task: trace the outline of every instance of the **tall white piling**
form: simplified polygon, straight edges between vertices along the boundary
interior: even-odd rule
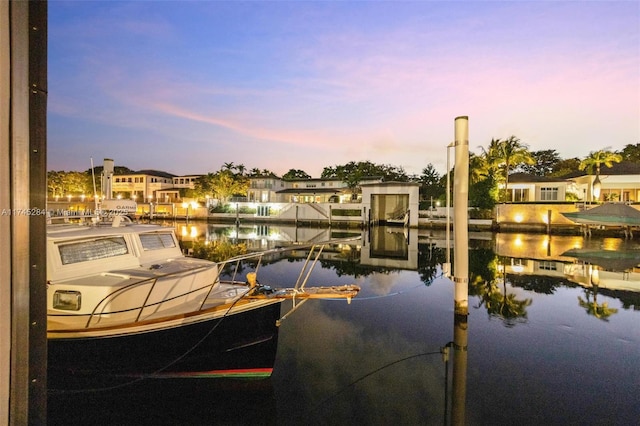
[[[462,116],[455,119],[455,155],[453,196],[454,218],[453,222],[454,238],[454,277],[455,290],[454,297],[456,314],[468,315],[468,271],[469,267],[468,258],[468,190],[469,162],[468,117]]]

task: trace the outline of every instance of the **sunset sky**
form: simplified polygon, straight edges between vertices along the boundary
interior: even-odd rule
[[[155,169],[177,174],[195,174],[219,171],[224,162],[270,170],[281,176],[293,167],[319,178],[323,168],[360,160],[402,167],[409,174],[419,174],[429,162],[442,174],[446,165],[446,147],[454,138],[454,117],[469,115],[470,150],[477,153],[493,139],[515,135],[532,150],[556,149],[562,158],[585,157],[591,151],[606,148],[621,150],[625,145],[640,143],[640,2],[533,1],[471,2],[321,1],[273,2],[49,1],[48,170],[85,170],[107,158],[132,169]]]

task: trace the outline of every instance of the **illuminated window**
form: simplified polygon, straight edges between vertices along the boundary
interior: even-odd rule
[[[557,201],[558,199],[558,188],[556,187],[542,187],[541,190],[541,201]]]
[[[517,202],[528,201],[529,199],[529,190],[526,188],[514,188],[512,191],[512,200],[513,202]]]

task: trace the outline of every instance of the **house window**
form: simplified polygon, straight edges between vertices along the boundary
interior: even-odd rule
[[[525,188],[516,188],[512,190],[512,201],[515,202],[529,201],[529,190]]]
[[[558,188],[556,187],[542,187],[541,190],[541,201],[557,201],[558,199]]]
[[[556,271],[557,269],[557,267],[556,262],[546,261],[541,261],[539,265],[539,269],[544,270],[552,271]]]

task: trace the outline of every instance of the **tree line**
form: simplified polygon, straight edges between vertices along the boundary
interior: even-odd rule
[[[589,174],[599,175],[602,167],[610,167],[615,163],[625,161],[640,163],[640,144],[629,144],[617,152],[607,148],[591,152],[586,157],[563,159],[555,149],[530,151],[528,146],[515,136],[504,139],[492,139],[486,148],[481,146],[479,154],[469,152],[469,205],[481,208],[491,208],[498,201],[508,201],[509,176],[517,172],[538,176],[563,178],[582,169]],[[385,164],[378,164],[368,161],[352,161],[347,164],[324,167],[320,179],[338,179],[344,182],[353,194],[358,193],[360,183],[366,178],[378,178],[383,181],[410,182],[420,183],[420,199],[445,201],[447,175],[438,173],[432,163],[427,164],[420,175],[408,175],[402,167]],[[260,177],[278,179],[278,175],[267,169],[247,168],[242,164],[227,162],[216,172],[211,172],[201,176],[195,182],[194,189],[184,189],[180,196],[203,199],[207,196],[226,202],[233,196],[246,196],[252,178]],[[96,187],[99,193],[99,177],[102,171],[102,166],[82,172],[48,171],[48,194],[51,198],[94,193],[94,176],[97,180]],[[310,175],[302,170],[292,168],[280,178],[284,180],[312,179]],[[119,175],[136,173],[126,167],[115,167],[114,174]]]

